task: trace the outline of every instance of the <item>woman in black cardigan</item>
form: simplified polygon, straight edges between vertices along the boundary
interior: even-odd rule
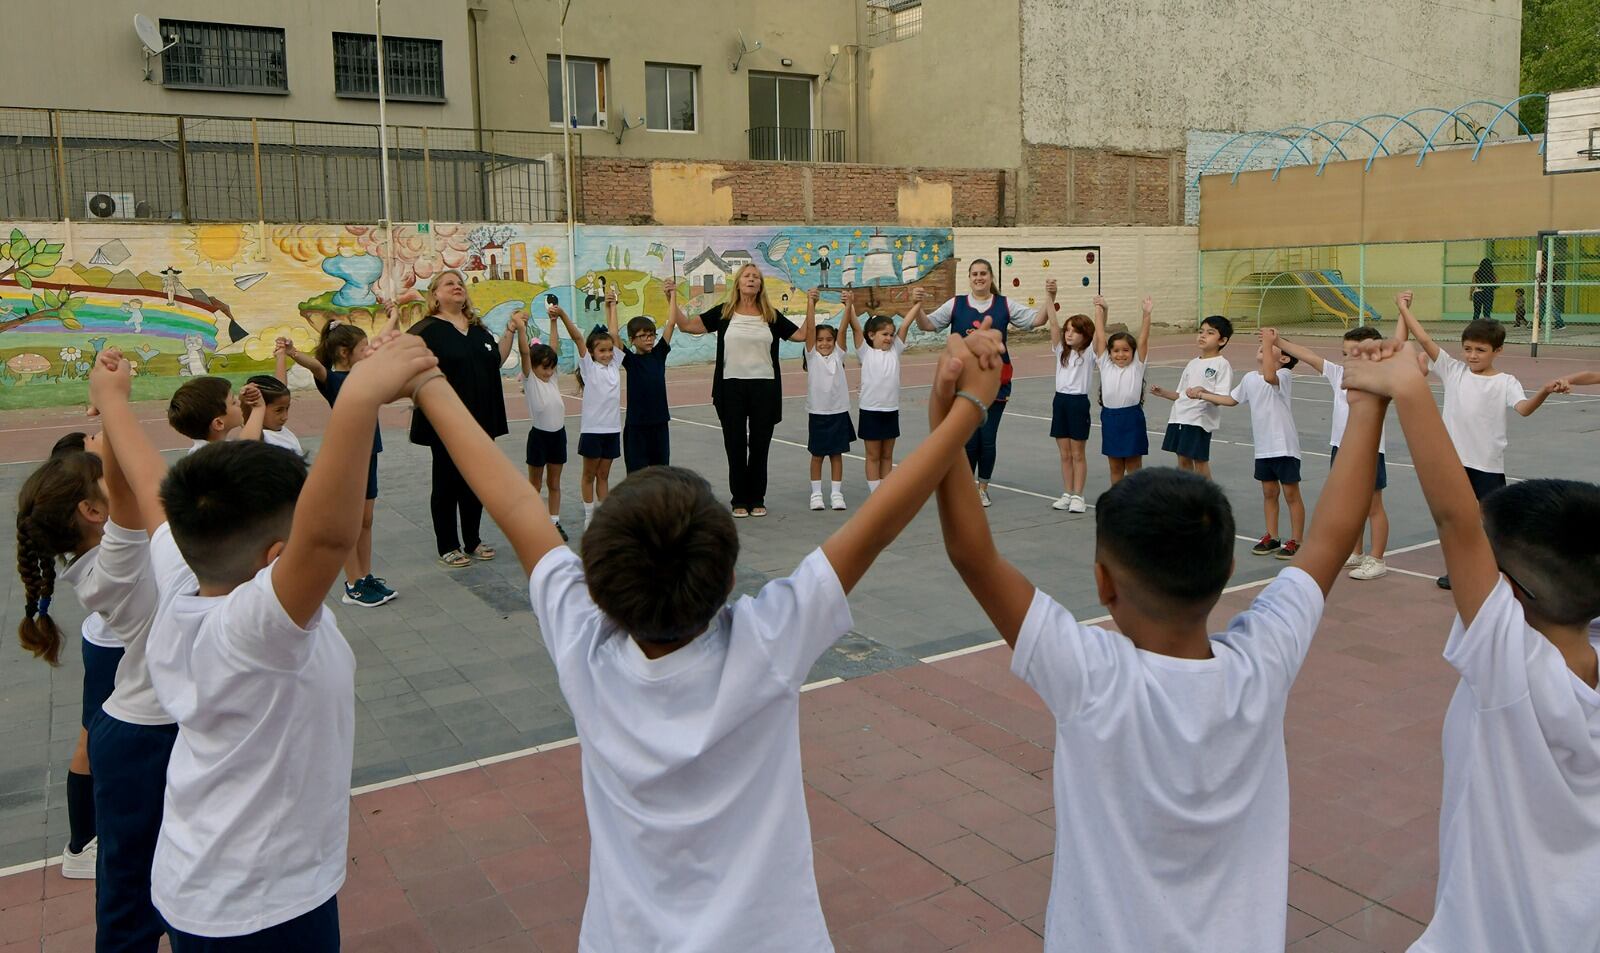
[[[673,283],[667,284],[670,311],[679,331],[691,334],[715,333],[717,340],[712,400],[721,424],[728,464],[733,517],[765,516],[768,454],[775,426],[782,419],[782,391],[779,360],[780,341],[802,339],[801,329],[771,305],[765,293],[763,274],[754,264],[744,265],[729,283],[726,301],[697,316],[686,316],[678,304]]]
[[[492,439],[508,432],[500,370],[514,341],[514,326],[509,324],[498,343],[471,306],[461,273],[451,270],[439,274],[427,292],[428,316],[410,328],[408,332],[420,336],[438,359],[438,366],[479,425]],[[470,566],[474,558],[484,561],[494,558],[495,550],[483,544],[479,533],[483,506],[460,473],[424,413],[417,407],[413,412],[409,438],[413,444],[428,446],[432,453],[432,482],[430,509],[440,564],[452,569]]]

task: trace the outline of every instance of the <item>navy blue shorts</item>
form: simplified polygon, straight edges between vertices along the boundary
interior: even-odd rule
[[[1081,441],[1087,440],[1090,432],[1090,403],[1087,395],[1058,393],[1054,394],[1050,437],[1058,439],[1064,438]]]
[[[1188,459],[1201,462],[1209,462],[1212,433],[1196,425],[1169,423],[1165,432],[1162,449]]]
[[[809,414],[807,450],[814,457],[829,457],[849,452],[852,443],[856,438],[856,432],[848,412],[842,412],[834,414]]]
[[[369,464],[365,499],[370,501],[378,498],[378,455],[376,451],[371,454]]]
[[[630,422],[625,423],[622,435],[623,453],[627,472],[631,473],[650,466],[670,466],[670,424],[666,422],[646,424],[634,424]]]
[[[99,843],[95,897],[97,929],[103,951],[153,950],[166,927],[150,898],[151,869],[162,818],[167,767],[178,730],[176,725],[132,725],[102,711],[89,730],[89,755],[93,769],[96,827]]]
[[[566,431],[564,427],[556,431],[543,431],[532,427],[528,434],[526,453],[526,464],[531,467],[541,467],[549,465],[565,465],[568,457]]]
[[[578,455],[583,458],[612,460],[621,457],[621,433],[581,433],[578,444]]]
[[[1468,467],[1464,467],[1476,498],[1480,501],[1491,493],[1507,485],[1507,481],[1504,473],[1493,473]]]
[[[89,727],[104,703],[112,694],[117,667],[124,654],[124,648],[107,648],[80,638],[84,672],[82,698],[81,724],[85,729]]]
[[[341,948],[336,897],[332,897],[317,908],[291,920],[249,935],[217,938],[196,936],[171,928],[169,934],[172,953],[283,953],[288,950],[297,953],[333,953]]]
[[[1254,478],[1260,482],[1275,482],[1288,485],[1295,485],[1301,482],[1301,461],[1299,457],[1285,456],[1267,458],[1256,458],[1254,462]]]
[[[899,411],[879,411],[860,409],[858,433],[862,441],[878,441],[896,439],[900,436]]]
[[[1386,489],[1387,485],[1385,453],[1380,452],[1377,459],[1375,485],[1375,490],[1380,492]],[[1330,469],[1340,447],[1333,445],[1330,449]]]

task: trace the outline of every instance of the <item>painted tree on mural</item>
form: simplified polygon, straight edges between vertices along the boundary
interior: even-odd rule
[[[52,274],[62,258],[64,244],[30,240],[21,230],[13,228],[8,240],[0,244],[0,281],[11,281],[25,289],[32,289],[35,279],[43,279]],[[23,324],[55,318],[68,330],[81,330],[81,325],[72,314],[83,302],[67,290],[56,291],[42,290],[31,298],[32,310],[21,316],[0,321],[0,334]]]

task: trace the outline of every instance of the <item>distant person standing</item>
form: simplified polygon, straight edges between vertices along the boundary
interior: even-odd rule
[[[1497,276],[1492,260],[1485,256],[1474,273],[1470,292],[1473,308],[1473,319],[1484,318],[1491,318],[1497,287]]]

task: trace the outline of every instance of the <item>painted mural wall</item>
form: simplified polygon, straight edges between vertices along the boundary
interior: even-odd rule
[[[803,316],[807,290],[821,288],[825,314],[836,312],[841,288],[853,286],[869,311],[903,315],[917,286],[938,302],[957,290],[952,230],[887,226],[771,226],[680,228],[581,227],[576,235],[576,268],[568,258],[563,227],[454,224],[396,226],[392,250],[382,229],[364,225],[121,225],[48,222],[0,227],[0,408],[68,404],[85,399],[91,357],[104,346],[118,346],[135,361],[139,397],[165,396],[184,377],[201,374],[238,375],[270,371],[274,340],[282,335],[309,349],[332,318],[371,328],[383,321],[381,298],[394,297],[407,325],[424,316],[423,294],[444,269],[462,269],[475,307],[497,334],[519,307],[541,316],[543,298],[552,293],[583,328],[602,321],[605,287],[618,288],[623,320],[643,313],[664,324],[667,314],[663,281],[675,277],[685,284],[684,308],[694,314],[723,299],[729,277],[748,262],[762,269],[772,301],[791,316]],[[714,344],[710,337],[680,336],[675,342],[674,364],[711,360]],[[564,361],[573,357],[571,342],[564,342]]]

